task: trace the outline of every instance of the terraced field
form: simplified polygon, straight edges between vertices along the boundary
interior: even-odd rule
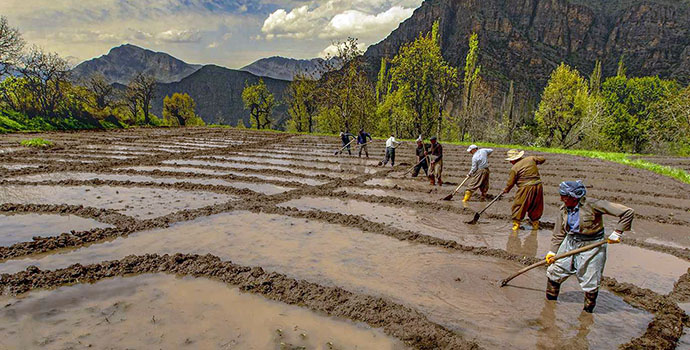
[[[20,148],[17,143],[28,135],[4,135],[0,140],[0,302],[0,348],[19,349],[111,348],[326,349],[610,349],[689,348],[690,278],[690,187],[666,177],[604,161],[564,155],[544,154],[548,161],[541,167],[547,205],[541,229],[510,232],[509,197],[500,201],[475,225],[464,224],[485,202],[441,201],[467,173],[470,157],[462,147],[445,146],[445,187],[431,187],[425,179],[400,176],[413,164],[414,145],[404,144],[398,150],[396,168],[375,166],[383,155],[383,141],[373,143],[369,159],[332,153],[340,147],[337,138],[271,133],[230,129],[198,128],[40,134],[58,145],[49,151]],[[545,256],[559,202],[556,185],[565,179],[583,179],[588,186],[589,196],[620,202],[636,209],[635,225],[622,244],[610,247],[603,288],[594,314],[582,313],[582,293],[573,279],[568,281],[557,304],[544,300],[545,270],[535,269],[500,289],[501,279]],[[492,194],[503,188],[510,167],[498,149],[492,163]]]

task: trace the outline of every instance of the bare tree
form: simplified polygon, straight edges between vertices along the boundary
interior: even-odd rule
[[[108,83],[108,82],[102,73],[94,73],[86,80],[85,85],[88,90],[92,93],[94,98],[91,103],[93,108],[100,110],[102,110],[113,105],[115,98],[115,87]]]
[[[27,55],[23,57],[19,70],[26,79],[26,86],[32,93],[40,113],[51,117],[56,116],[57,108],[60,101],[62,101],[65,94],[65,87],[68,82],[70,74],[70,67],[67,61],[59,56],[57,53],[48,53],[37,47],[32,47]]]
[[[131,84],[127,88],[123,94],[123,102],[126,107],[129,111],[131,115],[132,119],[132,123],[136,123],[136,121],[139,109],[139,99],[134,88],[133,88]]]
[[[1,77],[9,73],[19,62],[25,43],[18,29],[10,26],[5,16],[0,16],[0,77]]]
[[[156,93],[156,81],[153,75],[142,73],[138,74],[133,78],[128,87],[128,91],[132,94],[132,98],[136,98],[138,104],[144,112],[144,120],[146,124],[150,124],[150,118],[149,116],[151,103]]]

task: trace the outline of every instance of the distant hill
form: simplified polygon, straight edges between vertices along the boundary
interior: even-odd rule
[[[316,58],[308,60],[304,59],[296,59],[273,56],[275,57],[263,58],[240,69],[259,76],[292,81],[297,74],[302,73],[307,75],[315,79],[319,79],[323,70],[324,65],[329,62],[321,58]],[[335,59],[331,59],[330,63],[335,63]]]
[[[163,100],[165,96],[175,93],[187,93],[193,98],[197,105],[196,112],[208,123],[217,123],[221,122],[225,124],[236,125],[239,119],[243,119],[249,127],[249,112],[244,107],[241,95],[246,84],[253,84],[258,82],[261,78],[251,73],[212,65],[206,65],[180,81],[166,84],[159,84],[156,98],[153,102],[152,109],[153,113],[162,117]],[[269,78],[263,78],[268,88],[274,95],[277,102],[282,104],[288,81]],[[274,112],[276,118],[281,124],[288,118],[285,105],[279,105]]]
[[[112,48],[108,54],[83,62],[75,67],[72,71],[74,79],[80,79],[87,78],[95,72],[99,72],[103,74],[109,82],[122,84],[126,85],[134,76],[140,72],[151,74],[161,83],[169,83],[179,81],[197,71],[202,65],[197,65],[189,64],[166,53],[156,52],[133,45],[129,44],[124,45]]]
[[[366,51],[370,77],[375,78],[382,57],[392,58],[404,43],[412,41],[422,32],[429,32],[437,19],[440,23],[441,46],[444,57],[454,66],[463,68],[468,48],[468,38],[473,32],[478,34],[480,50],[479,57],[483,77],[492,87],[495,99],[499,104],[512,79],[515,83],[516,94],[533,103],[537,101],[553,69],[563,61],[589,76],[597,59],[602,62],[604,76],[615,75],[618,61],[623,57],[629,76],[658,75],[663,78],[671,78],[686,84],[690,82],[690,0],[538,0],[426,0],[414,13],[386,38]]]

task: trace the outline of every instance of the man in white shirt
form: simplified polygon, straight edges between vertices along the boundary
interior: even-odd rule
[[[403,142],[396,141],[392,133],[389,138],[386,141],[386,151],[384,160],[380,163],[381,166],[385,166],[388,162],[390,158],[392,167],[393,165],[394,167],[395,157],[395,148]]]
[[[488,160],[488,156],[492,154],[494,150],[487,148],[480,149],[475,145],[471,145],[467,150],[468,153],[472,154],[472,166],[467,176],[470,177],[470,181],[467,186],[463,200],[463,202],[468,202],[472,196],[473,192],[479,189],[481,193],[481,198],[485,200],[489,187],[489,180],[490,174]]]

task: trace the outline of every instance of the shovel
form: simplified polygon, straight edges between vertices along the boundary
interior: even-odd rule
[[[605,240],[592,244],[567,252],[554,256],[554,261],[577,254],[586,251],[596,248],[608,243],[606,239]],[[506,285],[513,279],[533,269],[548,263],[543,258],[540,262],[533,264],[520,270],[516,273],[512,275],[501,281],[501,287]]]
[[[465,179],[462,182],[451,194],[447,196],[442,199],[443,200],[449,201],[452,200],[453,196],[456,194],[469,178],[471,176],[467,175]]]
[[[427,159],[426,157],[422,159],[418,162],[418,163],[410,168],[401,175],[401,177],[403,177],[409,173],[411,171],[417,166]]]
[[[471,221],[465,222],[468,224],[476,224],[478,221],[481,215],[482,214],[490,207],[501,198],[503,194],[502,193],[497,196],[484,208],[479,212],[475,213],[474,217]]]
[[[353,139],[353,140],[349,142],[349,143],[344,146],[339,150],[334,153],[334,155],[338,155],[339,153],[343,153],[341,152],[356,140],[357,139]]]

